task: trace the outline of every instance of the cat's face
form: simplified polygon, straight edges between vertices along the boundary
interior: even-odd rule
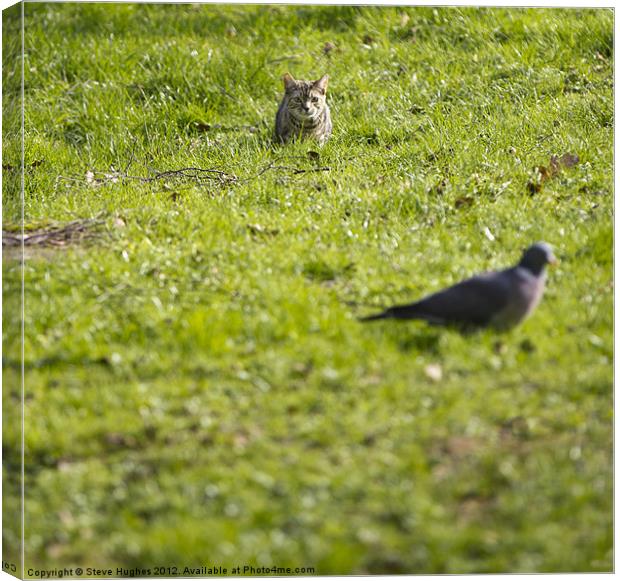
[[[299,81],[294,79],[290,74],[286,73],[283,78],[286,96],[288,97],[288,109],[290,114],[301,120],[308,119],[314,119],[320,116],[326,105],[326,93],[328,78],[327,74],[316,81]]]

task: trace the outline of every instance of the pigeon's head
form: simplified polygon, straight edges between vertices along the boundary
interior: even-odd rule
[[[524,253],[519,264],[519,265],[536,275],[540,274],[544,269],[547,264],[555,264],[557,261],[550,246],[544,242],[539,242],[529,247]]]

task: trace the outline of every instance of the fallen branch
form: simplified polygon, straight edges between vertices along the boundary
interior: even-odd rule
[[[95,229],[105,222],[100,219],[85,219],[83,220],[77,220],[61,225],[51,226],[34,230],[26,231],[23,234],[18,231],[2,231],[2,246],[39,246],[43,245],[50,246],[65,246],[69,243],[94,237],[97,233]]]
[[[113,170],[109,172],[94,171],[88,171],[85,177],[85,181],[92,185],[101,185],[107,183],[116,183],[120,181],[129,180],[139,181],[144,183],[148,183],[166,179],[182,179],[202,183],[210,181],[216,181],[220,183],[234,183],[238,181],[237,176],[228,173],[224,171],[210,168],[187,167],[173,170],[169,170],[158,172],[151,176],[141,176],[129,175],[125,172]],[[81,182],[82,179],[71,176],[58,176],[58,180]]]
[[[97,186],[109,183],[118,183],[119,181],[132,180],[144,183],[152,183],[160,180],[175,179],[191,181],[198,184],[215,181],[221,184],[235,184],[251,182],[271,170],[289,172],[293,175],[298,175],[306,173],[324,172],[331,171],[331,167],[324,166],[320,167],[303,168],[278,164],[281,158],[268,163],[257,174],[244,178],[240,178],[234,174],[219,169],[209,168],[189,167],[158,172],[150,176],[143,176],[129,175],[124,171],[118,171],[113,168],[110,172],[90,171],[86,172],[85,180],[88,184]],[[57,180],[77,182],[83,182],[82,178],[60,175]]]
[[[246,183],[254,180],[271,170],[288,171],[295,175],[306,173],[331,171],[331,167],[300,168],[288,166],[284,166],[276,165],[277,161],[273,161],[264,167],[256,174],[241,181]]]

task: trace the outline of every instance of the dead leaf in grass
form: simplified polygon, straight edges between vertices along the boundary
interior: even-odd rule
[[[307,154],[308,158],[312,160],[316,161],[320,159],[320,154],[316,151],[308,151]]]
[[[522,416],[516,416],[507,420],[500,425],[500,437],[503,439],[517,438],[524,439],[528,437],[530,431],[528,421]]]
[[[463,457],[469,455],[477,450],[480,446],[479,441],[471,437],[465,436],[453,436],[446,441],[444,449],[446,453],[452,457],[457,458]]]
[[[556,177],[561,173],[563,169],[567,169],[575,166],[579,162],[579,158],[576,154],[566,153],[559,157],[556,154],[551,156],[548,166],[536,166],[533,171],[533,176],[528,182],[527,187],[528,191],[532,194],[540,192],[544,183]]]
[[[335,48],[336,50],[336,46],[333,42],[327,41],[324,45],[322,50],[325,55],[329,55]]]
[[[117,447],[133,447],[136,443],[136,439],[132,436],[127,435],[120,433],[113,432],[105,434],[104,438],[106,443],[112,446]]]
[[[434,193],[438,195],[442,195],[448,186],[449,184],[447,178],[442,178],[437,184],[433,186],[429,189],[430,193]]]
[[[561,166],[565,168],[570,168],[576,165],[579,161],[579,157],[575,154],[566,153],[562,155],[559,161]]]
[[[206,132],[210,131],[213,127],[211,124],[199,122],[194,122],[193,125],[194,129],[200,132]]]
[[[455,208],[467,207],[473,205],[475,199],[471,196],[463,196],[458,198],[457,198],[454,203]]]
[[[255,236],[257,235],[270,236],[274,236],[279,234],[279,229],[270,229],[266,228],[259,224],[248,224],[247,227],[251,234]]]

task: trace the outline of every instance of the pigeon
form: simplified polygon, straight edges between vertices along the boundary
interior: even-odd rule
[[[431,324],[472,328],[482,328],[489,327],[501,330],[507,330],[517,325],[533,312],[543,296],[545,281],[545,265],[557,262],[550,246],[544,242],[538,242],[525,250],[518,264],[505,270],[478,275],[410,304],[391,307],[381,313],[361,318],[362,322],[389,319],[424,320]]]

